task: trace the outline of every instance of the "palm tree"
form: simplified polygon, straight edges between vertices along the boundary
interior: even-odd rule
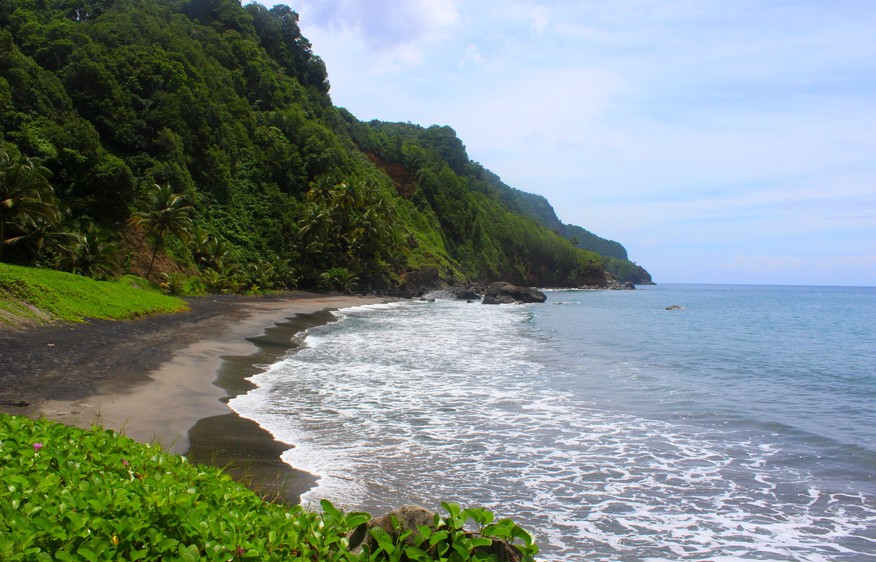
[[[25,236],[20,237],[12,242],[13,245],[23,245],[26,251],[36,262],[49,267],[55,267],[59,261],[65,259],[74,253],[80,240],[76,232],[67,231],[63,222],[39,217]]]
[[[222,263],[235,261],[233,254],[233,247],[224,240],[210,234],[199,227],[194,227],[191,232],[191,240],[190,249],[197,263],[203,268],[219,268]]]
[[[163,246],[166,234],[172,234],[184,241],[188,238],[193,227],[192,217],[193,207],[186,202],[182,195],[176,194],[168,184],[163,186],[155,184],[145,200],[142,209],[132,214],[130,221],[131,225],[144,227],[146,231],[146,236],[153,236],[152,256],[147,270],[146,277],[150,276],[159,249]]]
[[[49,172],[36,159],[25,157],[13,144],[5,147],[0,146],[0,262],[3,261],[5,247],[22,238],[41,221],[54,223],[60,220],[60,214],[53,190],[47,179]]]
[[[90,222],[82,231],[75,233],[76,243],[72,245],[70,254],[62,259],[62,267],[74,273],[98,279],[108,279],[115,276],[115,257],[118,247],[102,230]]]

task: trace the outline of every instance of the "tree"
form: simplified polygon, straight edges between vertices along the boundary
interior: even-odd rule
[[[69,248],[69,252],[61,259],[60,264],[62,268],[73,273],[98,279],[108,279],[115,276],[115,257],[118,247],[103,231],[92,223],[89,223],[83,230],[72,235],[76,241]]]
[[[26,157],[14,145],[0,146],[0,262],[4,261],[5,247],[24,237],[42,221],[53,222],[60,220],[60,214],[53,190],[47,178],[49,171],[41,165],[37,159]]]
[[[193,227],[192,217],[193,207],[186,202],[182,195],[175,193],[169,185],[162,186],[155,184],[145,200],[142,209],[133,213],[129,221],[131,225],[143,227],[146,231],[146,236],[153,237],[153,250],[146,276],[150,276],[159,249],[163,246],[166,234],[172,234],[183,240],[188,239]]]

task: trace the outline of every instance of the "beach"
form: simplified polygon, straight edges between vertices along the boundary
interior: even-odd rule
[[[37,417],[86,428],[96,425],[121,432],[140,442],[156,442],[170,452],[187,455],[191,461],[221,467],[266,498],[296,503],[301,494],[313,486],[316,477],[286,465],[278,456],[293,445],[279,442],[255,423],[237,415],[227,405],[228,400],[253,387],[245,379],[295,348],[294,335],[306,329],[333,320],[332,310],[387,300],[383,298],[295,292],[277,296],[256,297],[221,295],[188,299],[189,311],[122,321],[105,321],[32,328],[22,331],[0,330],[0,412]]]

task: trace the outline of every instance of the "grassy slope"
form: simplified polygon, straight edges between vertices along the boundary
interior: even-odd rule
[[[0,264],[0,324],[19,326],[26,324],[48,324],[56,321],[83,322],[86,318],[105,319],[124,319],[151,314],[177,312],[187,308],[183,300],[165,295],[152,288],[145,280],[131,276],[127,276],[115,281],[96,281],[92,279],[57,271]]]

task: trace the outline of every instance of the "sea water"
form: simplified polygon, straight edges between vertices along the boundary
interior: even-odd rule
[[[543,560],[876,560],[876,288],[662,285],[635,291],[554,291],[545,304],[488,306],[444,299],[359,307],[337,312],[338,321],[307,332],[304,347],[253,378],[258,388],[232,401],[230,406],[294,447],[283,455],[285,462],[318,475],[320,484],[302,498],[305,504],[316,505],[324,498],[347,509],[382,513],[411,502],[438,510],[441,501],[486,507],[501,517],[510,517],[535,534]]]

